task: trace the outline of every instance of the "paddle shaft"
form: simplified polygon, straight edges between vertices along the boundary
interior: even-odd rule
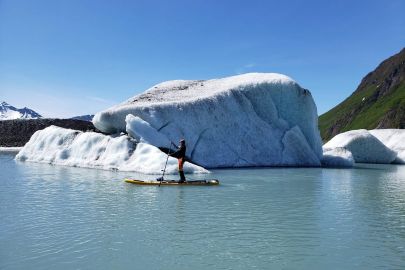
[[[162,176],[161,181],[160,179],[159,187],[164,178],[165,171],[167,166],[168,160],[170,154],[172,142],[171,142],[169,146],[169,150],[168,152],[166,161]]]

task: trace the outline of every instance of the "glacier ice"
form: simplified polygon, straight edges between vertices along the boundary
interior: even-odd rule
[[[374,136],[368,131],[364,129],[356,130],[349,131],[339,134],[334,137],[328,142],[323,146],[325,150],[333,149],[339,147],[345,148],[351,152],[353,156],[355,162],[364,163],[383,163],[387,164],[391,163],[396,159],[397,153],[386,146],[378,139]]]
[[[164,167],[166,161],[167,155],[154,146],[144,143],[138,143],[127,135],[117,135],[111,136],[93,132],[84,132],[52,126],[50,126],[33,134],[29,141],[20,151],[16,156],[16,160],[38,162],[60,165],[83,167],[106,169],[116,169],[122,171],[135,171],[147,174],[159,174]],[[185,173],[207,173],[208,171],[199,166],[186,162],[184,166]],[[170,157],[167,164],[166,174],[177,174],[177,159]]]
[[[327,167],[351,167],[354,165],[354,161],[352,153],[348,150],[342,147],[337,147],[335,148],[329,149],[325,148],[323,154],[322,162],[322,166]]]
[[[405,129],[375,129],[373,130],[369,130],[370,133],[378,139],[386,146],[397,153],[397,156],[393,163],[401,164],[405,164]]]
[[[18,153],[22,148],[23,147],[0,147],[0,152],[14,152]]]
[[[205,167],[281,166],[319,166],[322,155],[321,139],[317,125],[317,110],[310,92],[302,88],[288,76],[272,73],[251,73],[220,79],[188,81],[180,80],[165,82],[152,87],[145,92],[102,112],[97,113],[93,119],[94,126],[106,133],[127,132],[130,136],[158,147],[167,147],[172,142],[176,142],[183,137],[187,144],[187,156],[195,163]]]
[[[130,114],[126,116],[126,131],[131,137],[149,144],[151,144],[159,147],[170,146],[170,143],[169,139],[161,133],[160,133],[147,122],[138,117],[137,117]],[[165,146],[164,144],[165,142],[169,142]]]

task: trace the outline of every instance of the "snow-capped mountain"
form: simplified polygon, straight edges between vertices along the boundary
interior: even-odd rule
[[[11,105],[4,101],[0,103],[0,120],[24,119],[33,119],[42,118],[42,116],[36,112],[26,107],[22,108],[23,109],[18,109]]]

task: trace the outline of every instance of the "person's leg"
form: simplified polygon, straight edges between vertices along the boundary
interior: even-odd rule
[[[185,182],[186,180],[184,173],[184,171],[179,171],[180,177],[180,182]]]
[[[179,159],[179,168],[180,182],[185,182],[186,180],[183,169],[184,159]]]

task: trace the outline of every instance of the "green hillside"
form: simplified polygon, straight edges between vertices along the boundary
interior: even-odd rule
[[[341,103],[329,111],[319,117],[319,128],[321,132],[322,139],[326,141],[339,133],[350,130],[357,129],[392,128],[405,128],[405,48],[401,52],[389,58],[381,63],[374,71],[369,73],[362,81],[354,93]]]

